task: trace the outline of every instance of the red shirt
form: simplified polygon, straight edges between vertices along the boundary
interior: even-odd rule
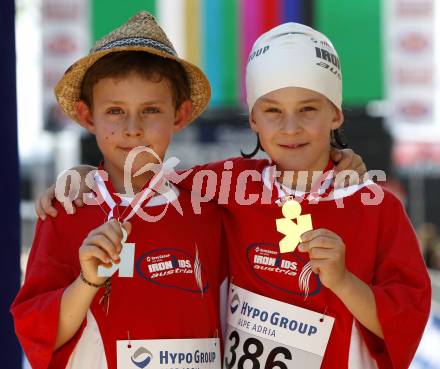
[[[197,215],[192,211],[189,192],[181,190],[178,199],[183,211],[183,217],[171,204],[163,218],[156,222],[146,222],[136,215],[130,219],[133,229],[126,242],[135,244],[135,266],[133,278],[119,278],[116,272],[112,277],[112,286],[108,316],[104,312],[103,306],[98,303],[103,293],[103,289],[97,294],[90,308],[91,312],[96,320],[103,341],[108,368],[116,368],[116,340],[126,340],[128,330],[131,339],[192,338],[213,338],[221,335],[219,316],[219,287],[226,276],[225,264],[226,253],[221,248],[221,229],[220,212],[216,206],[204,203],[202,215]],[[33,369],[64,368],[81,335],[86,322],[73,338],[58,350],[53,352],[57,330],[60,303],[63,292],[79,275],[80,269],[78,250],[89,232],[107,221],[107,216],[99,206],[87,206],[77,209],[76,215],[68,215],[57,202],[58,217],[38,222],[27,268],[25,281],[11,308],[17,335]],[[163,210],[165,205],[142,207],[149,215],[157,215]],[[196,265],[200,272],[196,278]]]
[[[342,237],[346,247],[346,266],[348,270],[370,286],[375,296],[378,316],[384,333],[384,341],[376,336],[357,322],[339,298],[321,284],[317,276],[311,275],[308,298],[299,287],[298,278],[303,267],[309,260],[308,255],[297,250],[293,253],[279,254],[279,242],[284,236],[276,230],[275,219],[283,217],[281,209],[275,202],[278,197],[277,191],[269,189],[263,182],[262,173],[269,165],[268,160],[254,160],[236,158],[230,159],[233,167],[231,171],[224,171],[226,161],[196,167],[183,185],[190,189],[194,177],[200,183],[202,170],[213,170],[217,177],[217,184],[213,199],[224,207],[224,224],[229,252],[230,277],[236,285],[261,295],[333,316],[335,321],[321,368],[341,369],[348,368],[350,350],[353,344],[353,322],[360,331],[368,352],[380,368],[390,368],[403,369],[408,367],[415,353],[428,318],[431,298],[430,281],[415,233],[399,200],[391,193],[382,188],[384,196],[379,205],[366,205],[362,202],[365,197],[375,197],[382,189],[375,184],[350,188],[351,192],[344,193],[336,200],[310,203],[306,200],[302,202],[302,214],[311,214],[314,229],[327,228]],[[241,195],[248,200],[257,195],[259,199],[255,204],[247,206],[237,203]],[[249,177],[245,186],[243,179],[248,170],[254,170],[260,176]],[[226,187],[221,188],[221,182],[227,183],[229,175],[231,179],[229,197],[225,193]],[[262,196],[269,200],[265,205],[261,200]],[[339,209],[337,204],[343,201],[344,207]]]

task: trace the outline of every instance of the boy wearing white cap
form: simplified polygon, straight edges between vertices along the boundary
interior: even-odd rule
[[[329,154],[343,122],[342,103],[342,77],[338,55],[328,38],[307,26],[287,22],[262,35],[253,45],[246,71],[246,82],[250,126],[257,135],[259,145],[271,160],[232,159],[228,166],[231,170],[231,188],[245,188],[244,197],[248,206],[237,206],[238,200],[225,204],[217,197],[225,210],[223,219],[228,244],[231,282],[228,311],[228,331],[225,338],[225,368],[240,368],[246,365],[291,368],[399,368],[408,368],[422,335],[429,313],[431,297],[430,281],[415,233],[400,202],[394,195],[370,181],[340,189],[333,189],[331,179],[335,174]],[[226,165],[222,162],[202,167],[221,173]],[[312,176],[315,171],[323,173],[319,178]]]
[[[349,369],[390,368],[407,369],[416,350],[428,318],[431,298],[430,281],[415,233],[399,200],[391,193],[369,180],[340,189],[333,188],[334,165],[330,160],[331,145],[338,145],[338,130],[343,124],[342,101],[342,77],[338,55],[328,38],[308,26],[287,22],[262,35],[255,43],[249,58],[246,74],[250,127],[257,135],[259,145],[271,160],[258,160],[247,158],[235,158],[194,168],[194,176],[211,169],[222,179],[212,193],[215,201],[225,209],[223,219],[229,253],[230,286],[224,368],[256,367]],[[224,182],[234,191],[226,199]],[[181,184],[191,187],[191,177]]]
[[[150,14],[142,12],[96,43],[90,54],[71,66],[56,86],[56,96],[63,111],[95,136],[104,161],[93,180],[97,183],[95,205],[84,207],[70,218],[63,212],[57,217],[38,222],[23,285],[11,308],[18,338],[33,369],[59,368],[90,369],[193,367],[219,369],[221,365],[220,353],[219,288],[226,276],[224,265],[225,252],[220,249],[220,214],[216,207],[206,204],[201,215],[192,213],[189,193],[180,190],[163,178],[161,162],[173,135],[195,119],[205,108],[209,100],[210,88],[207,79],[197,67],[179,58],[169,40]],[[154,175],[144,168],[158,168]]]

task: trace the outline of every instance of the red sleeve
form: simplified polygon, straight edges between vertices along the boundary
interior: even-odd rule
[[[64,216],[60,215],[54,219],[50,217],[43,222],[39,220],[36,227],[35,235],[27,266],[25,281],[11,307],[11,312],[13,316],[16,334],[27,357],[33,369],[60,368],[61,364],[65,365],[80,335],[82,328],[78,331],[77,335],[54,353],[54,348],[58,324],[59,310],[61,299],[64,289],[74,281],[78,274],[78,267],[74,264],[78,262],[78,247],[74,252],[57,227]]]
[[[256,170],[259,172],[270,163],[266,160],[246,159],[240,157],[236,157],[221,161],[209,163],[202,165],[196,166],[186,171],[179,172],[180,174],[185,173],[185,178],[177,184],[191,193],[192,198],[203,198],[202,202],[212,201],[220,205],[225,205],[229,201],[233,201],[238,178],[241,173],[246,170]]]
[[[201,194],[204,194],[207,189],[208,176],[215,176],[215,189],[214,200],[218,200],[218,184],[220,183],[223,170],[227,161],[233,163],[240,158],[234,158],[221,161],[215,162],[199,165],[185,171],[180,171],[179,174],[185,173],[186,177],[182,181],[178,183],[178,186],[190,191],[198,190],[200,188],[202,189]],[[195,186],[200,186],[196,189]]]
[[[221,254],[220,261],[220,276],[219,280],[221,286],[222,282],[229,277],[229,256],[228,252],[226,232],[225,227],[225,223],[223,219],[225,216],[225,211],[224,209],[220,209],[221,213],[221,229],[220,246],[221,244],[220,250]]]
[[[378,243],[375,274],[372,287],[376,301],[377,311],[384,335],[383,341],[362,326],[361,330],[372,353],[382,368],[404,369],[408,368],[416,351],[429,316],[431,297],[431,283],[414,230],[399,200],[389,193],[385,193],[381,214],[381,228]]]

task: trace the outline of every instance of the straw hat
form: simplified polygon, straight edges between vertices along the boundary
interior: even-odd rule
[[[193,106],[190,121],[196,119],[206,108],[211,96],[210,84],[203,72],[196,66],[178,57],[174,47],[158,24],[153,16],[147,12],[140,12],[133,17],[125,24],[111,32],[96,43],[91,50],[88,56],[82,58],[68,68],[64,75],[55,86],[55,95],[62,110],[74,121],[79,122],[75,109],[75,105],[80,99],[82,81],[87,71],[96,61],[109,53],[123,51],[142,51],[175,60],[180,63],[186,72],[190,88],[190,96]]]

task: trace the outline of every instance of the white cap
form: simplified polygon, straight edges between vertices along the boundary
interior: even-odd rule
[[[299,87],[309,89],[320,93],[328,98],[337,108],[341,109],[342,101],[342,77],[338,55],[331,42],[326,36],[311,28],[301,24],[290,22],[278,26],[260,36],[254,44],[248,60],[246,71],[246,79],[247,101],[250,113],[257,99],[272,91],[288,87]]]

